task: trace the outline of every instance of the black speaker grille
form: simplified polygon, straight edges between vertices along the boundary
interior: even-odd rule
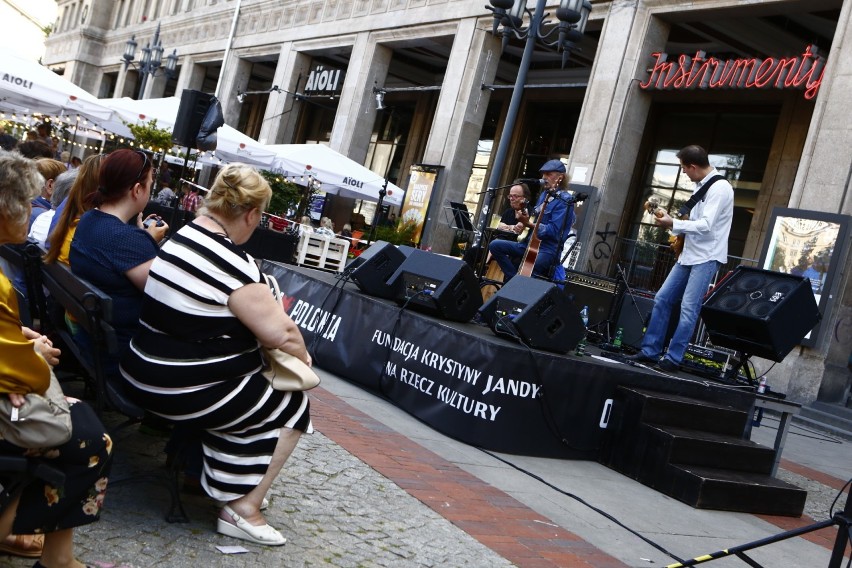
[[[731,293],[725,294],[718,299],[718,307],[723,310],[737,312],[741,310],[748,303],[748,296],[743,293]]]
[[[761,301],[752,302],[748,307],[746,311],[748,315],[759,318],[765,318],[772,312],[776,305],[766,300],[759,300]]]
[[[759,289],[763,287],[767,284],[767,278],[761,274],[744,274],[731,284],[731,291],[747,292],[751,292]]]

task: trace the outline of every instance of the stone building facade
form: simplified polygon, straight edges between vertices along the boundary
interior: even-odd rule
[[[613,273],[616,254],[592,245],[603,239],[642,240],[650,235],[641,207],[650,192],[671,193],[672,204],[680,199],[679,172],[671,152],[691,142],[705,145],[733,179],[737,202],[730,254],[747,259],[759,259],[768,236],[768,223],[776,206],[843,215],[852,215],[852,123],[846,114],[852,80],[851,5],[840,0],[695,0],[595,0],[585,35],[564,69],[555,47],[537,46],[500,181],[537,176],[537,167],[548,158],[560,157],[576,181],[596,188],[582,218],[580,268],[591,273]],[[177,77],[155,76],[146,83],[144,98],[178,95],[186,88],[218,93],[228,123],[266,143],[324,143],[387,176],[404,188],[410,166],[429,163],[439,170],[421,246],[448,253],[456,235],[443,218],[442,205],[451,200],[480,206],[521,58],[522,41],[513,38],[504,45],[491,34],[492,18],[479,0],[58,0],[59,17],[44,62],[98,97],[138,96],[139,75],[120,58],[132,36],[142,46],[158,27],[166,55],[176,49],[179,59]],[[794,400],[842,402],[849,389],[848,361],[852,350],[852,292],[845,255],[838,262],[820,332],[814,346],[794,349],[769,375],[771,386]],[[801,82],[733,80],[661,77],[659,65],[683,60],[686,69],[711,57],[721,62],[753,60],[758,65],[798,57],[802,77],[819,55],[825,62]],[[371,205],[333,198],[326,209],[340,227],[354,209]],[[757,371],[766,371],[772,363],[758,360]],[[846,255],[848,241],[836,245]],[[503,197],[499,192],[495,204],[500,210]]]

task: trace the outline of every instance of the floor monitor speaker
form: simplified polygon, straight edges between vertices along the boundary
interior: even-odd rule
[[[574,349],[586,332],[578,309],[555,284],[543,280],[516,275],[500,288],[481,308],[480,315],[496,334],[502,336],[508,334],[534,348],[559,353],[566,353]]]
[[[706,297],[701,310],[701,315],[713,344],[779,362],[790,352],[819,321],[821,317],[809,280],[804,277],[744,266],[739,266],[716,286]]]
[[[396,299],[400,304],[407,305],[418,311],[432,314],[447,320],[465,322],[469,321],[481,306],[482,300],[477,281],[472,268],[460,259],[436,254],[417,249],[412,249],[388,282],[397,294]]]
[[[182,93],[179,107],[172,133],[172,141],[178,145],[190,148],[196,148],[196,139],[203,120],[213,99],[213,95],[196,90],[184,89]]]
[[[389,299],[395,299],[396,291],[389,285],[388,281],[404,261],[407,256],[395,246],[383,241],[377,241],[349,264],[347,270],[361,291],[373,296]]]

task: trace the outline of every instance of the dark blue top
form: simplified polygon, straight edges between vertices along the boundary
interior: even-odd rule
[[[566,191],[559,191],[558,196],[547,202],[544,207],[544,211],[539,222],[537,235],[540,240],[539,253],[559,254],[571,231],[575,216],[573,203],[569,205],[565,200],[570,200],[571,194]],[[535,213],[539,214],[542,204],[550,195],[547,191],[543,191],[535,208]]]
[[[74,274],[88,281],[113,298],[113,326],[116,330],[120,353],[124,350],[139,326],[139,318],[143,294],[125,274],[129,270],[156,257],[159,249],[153,238],[145,231],[135,226],[123,222],[115,216],[93,209],[83,214],[78,225],[70,248],[69,261]]]

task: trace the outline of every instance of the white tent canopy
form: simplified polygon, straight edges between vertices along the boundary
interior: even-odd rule
[[[266,147],[275,152],[276,158],[273,166],[275,171],[282,174],[299,176],[311,172],[322,185],[321,189],[326,192],[352,198],[378,201],[380,191],[386,182],[384,178],[362,165],[322,144],[285,144]],[[390,205],[402,205],[403,192],[398,186],[387,182],[387,191],[384,202]]]
[[[11,112],[31,114],[36,113],[67,117],[76,124],[76,114],[99,126],[113,119],[113,110],[105,106],[94,96],[34,61],[22,58],[9,49],[0,48],[0,108]]]
[[[213,159],[203,159],[199,160],[209,163],[214,163],[218,160],[229,162],[241,162],[261,167],[268,168],[272,166],[275,154],[262,144],[228,125],[224,125],[217,130],[217,149],[212,154]],[[172,97],[136,100],[125,97],[112,99],[102,99],[102,102],[112,108],[121,119],[128,123],[145,123],[156,118],[158,128],[174,129],[180,104],[180,97]],[[130,135],[125,126],[119,122],[119,126]]]

